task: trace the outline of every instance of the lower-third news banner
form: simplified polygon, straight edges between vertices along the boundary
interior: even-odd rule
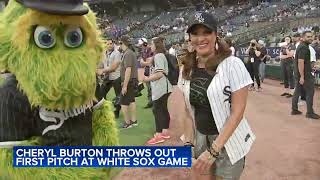
[[[14,167],[155,167],[159,168],[164,167],[191,167],[191,147],[187,146],[181,147],[168,147],[160,146],[162,147],[138,146],[104,147],[94,146],[86,147],[82,146],[78,147],[55,147],[33,146],[18,146],[13,148],[13,161]]]

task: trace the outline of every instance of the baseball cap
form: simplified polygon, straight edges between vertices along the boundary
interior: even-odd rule
[[[142,38],[138,40],[138,45],[140,45],[140,46],[148,43],[148,40],[146,38]]]
[[[83,15],[88,13],[89,11],[88,7],[85,6],[83,0],[15,0],[21,4],[26,7],[44,12],[55,15]]]
[[[196,25],[202,25],[206,27],[212,31],[215,32],[217,32],[217,26],[218,24],[216,20],[212,14],[205,12],[197,12],[194,17],[192,21],[192,24],[188,27],[187,32],[187,33],[191,33]]]

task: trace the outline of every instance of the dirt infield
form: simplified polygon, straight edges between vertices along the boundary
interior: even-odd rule
[[[320,120],[313,120],[307,119],[304,115],[296,116],[290,116],[291,98],[279,97],[283,90],[278,81],[266,80],[262,86],[264,92],[250,92],[249,98],[246,110],[246,115],[257,137],[257,139],[251,151],[247,157],[246,166],[245,170],[240,180],[320,180]],[[142,180],[146,179],[159,180],[190,180],[190,169],[124,169],[114,180]],[[172,118],[170,126],[173,138],[163,145],[181,145],[179,138],[182,132],[181,125],[182,118],[181,114],[184,110],[184,106],[182,96],[178,90],[171,95],[169,107]],[[314,108],[316,112],[320,113],[320,91],[317,89],[314,101]],[[299,106],[304,113],[306,112],[306,105]]]

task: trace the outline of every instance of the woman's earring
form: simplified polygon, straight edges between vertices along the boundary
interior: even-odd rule
[[[218,44],[220,43],[217,43],[221,40],[220,39],[219,37],[216,38],[215,49],[218,50],[219,49],[219,45]]]

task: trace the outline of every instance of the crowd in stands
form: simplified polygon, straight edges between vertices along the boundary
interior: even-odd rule
[[[315,15],[315,13],[319,13],[320,5],[320,1],[310,0],[284,0],[276,2],[263,2],[256,6],[254,6],[248,3],[232,6],[212,7],[214,6],[200,8],[192,7],[188,7],[176,10],[162,11],[158,13],[154,12],[129,13],[125,16],[116,17],[106,14],[106,10],[97,9],[101,26],[106,36],[114,38],[118,38],[125,34],[127,34],[136,39],[142,38],[151,38],[160,35],[169,36],[166,40],[166,44],[170,45],[182,41],[187,25],[190,21],[190,18],[199,10],[214,14],[220,24],[218,31],[224,36],[232,36],[248,30],[255,27],[255,24],[259,22],[278,21],[282,21],[286,18],[301,17],[306,17]]]
[[[158,36],[166,37],[165,40],[165,44],[167,48],[176,49],[176,55],[180,52],[186,39],[185,36],[185,32],[187,27],[190,22],[190,18],[198,11],[204,11],[213,14],[219,22],[218,32],[224,37],[231,37],[245,31],[250,31],[258,27],[258,23],[270,23],[282,21],[286,18],[292,18],[307,17],[320,10],[320,2],[313,0],[280,0],[282,1],[268,2],[263,2],[255,6],[249,3],[241,4],[233,6],[227,6],[217,7],[209,6],[201,8],[189,7],[174,10],[157,12],[129,13],[129,15],[122,17],[114,18],[103,11],[98,13],[102,27],[107,37],[110,37],[116,39],[125,34],[127,34],[134,39],[135,45],[142,38],[151,39]],[[265,46],[272,47],[279,47],[279,43],[288,35],[293,35],[297,33],[301,33],[307,30],[313,30],[314,27],[319,27],[319,23],[311,25],[293,28],[292,30],[284,29],[283,32],[258,38],[263,41]]]

